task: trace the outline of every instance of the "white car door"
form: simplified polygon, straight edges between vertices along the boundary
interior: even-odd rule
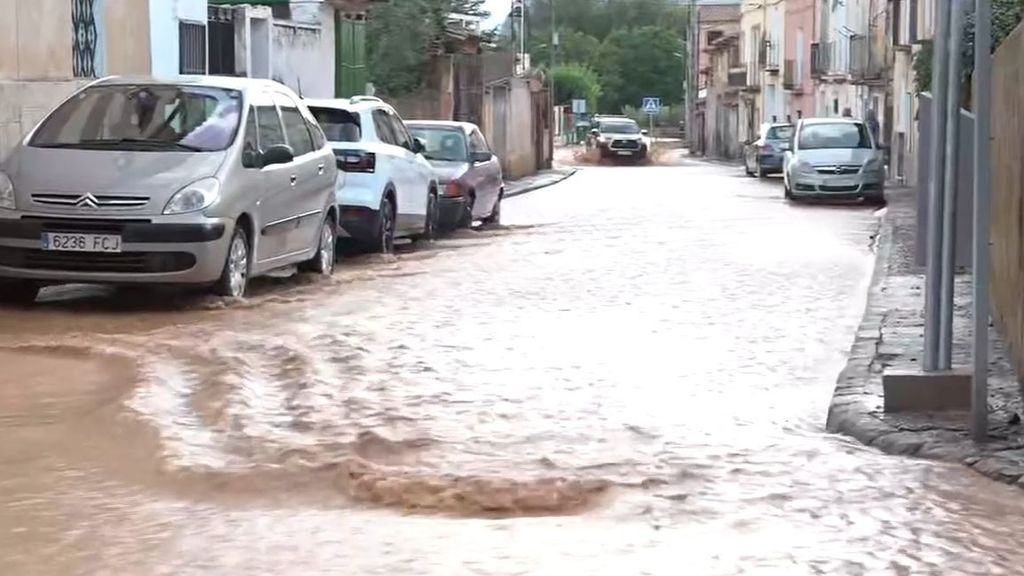
[[[414,150],[413,138],[404,125],[399,116],[392,111],[388,111],[388,118],[397,141],[397,149],[396,153],[401,159],[402,172],[400,180],[404,189],[399,200],[399,227],[411,233],[417,233],[421,231],[425,221],[427,207],[428,185],[429,180],[425,180],[418,161],[418,155]]]

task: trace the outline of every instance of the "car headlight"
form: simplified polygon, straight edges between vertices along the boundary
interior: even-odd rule
[[[801,160],[796,160],[794,168],[796,173],[806,175],[812,175],[816,174],[816,171],[812,165],[808,162]]]
[[[0,209],[14,210],[16,208],[15,199],[15,193],[13,183],[9,177],[4,173],[0,171]]]
[[[879,171],[883,169],[883,162],[882,158],[875,157],[870,159],[864,164],[863,171],[868,172]]]
[[[220,193],[220,182],[214,178],[206,178],[193,183],[178,191],[168,202],[162,213],[166,215],[183,214],[203,210],[209,207],[219,199]]]

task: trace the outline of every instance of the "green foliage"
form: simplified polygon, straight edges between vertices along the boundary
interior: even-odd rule
[[[367,56],[370,80],[381,93],[393,96],[398,96],[414,92],[423,85],[429,56],[428,51],[431,42],[443,37],[448,15],[454,13],[473,15],[483,15],[484,0],[401,0],[384,3],[373,9],[367,30]]]
[[[605,40],[600,50],[596,66],[601,78],[604,94],[601,110],[615,112],[628,105],[638,105],[644,97],[655,96],[666,102],[677,102],[682,101],[683,59],[676,55],[685,49],[678,34],[666,29],[652,26],[635,29],[625,29],[614,32]]]
[[[603,93],[599,107],[602,112],[620,113],[624,106],[637,106],[644,96],[656,96],[667,102],[682,101],[684,35],[688,22],[689,11],[676,0],[556,0],[555,9],[560,41],[555,61],[560,65],[577,64],[588,66],[597,72]],[[534,66],[547,68],[551,60],[551,0],[531,0],[528,4],[529,51]]]
[[[603,92],[597,73],[584,64],[572,63],[555,67],[553,74],[555,82],[556,96],[556,105],[570,104],[573,99],[586,99],[588,110],[595,110]]]

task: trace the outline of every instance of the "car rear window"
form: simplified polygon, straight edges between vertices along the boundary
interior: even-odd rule
[[[361,138],[361,127],[358,115],[339,109],[316,107],[309,107],[311,111],[323,130],[328,142],[359,142]]]
[[[791,126],[774,126],[768,129],[766,135],[766,139],[771,140],[789,140],[793,135],[794,131],[794,127],[790,125]]]

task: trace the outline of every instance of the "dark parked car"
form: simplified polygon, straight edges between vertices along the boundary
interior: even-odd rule
[[[504,190],[504,183],[500,161],[494,154],[478,127],[472,123],[445,121],[416,121],[405,123],[413,136],[422,143],[424,156],[434,168],[441,188],[441,196],[439,200],[439,226],[447,229],[468,227],[476,220],[482,220],[486,224],[500,224],[501,203]]]
[[[781,173],[783,169],[783,162],[785,151],[789,145],[795,130],[793,124],[783,123],[766,123],[761,125],[757,138],[747,142],[744,148],[744,162],[745,172],[751,176],[756,175],[762,178],[771,173]]]

